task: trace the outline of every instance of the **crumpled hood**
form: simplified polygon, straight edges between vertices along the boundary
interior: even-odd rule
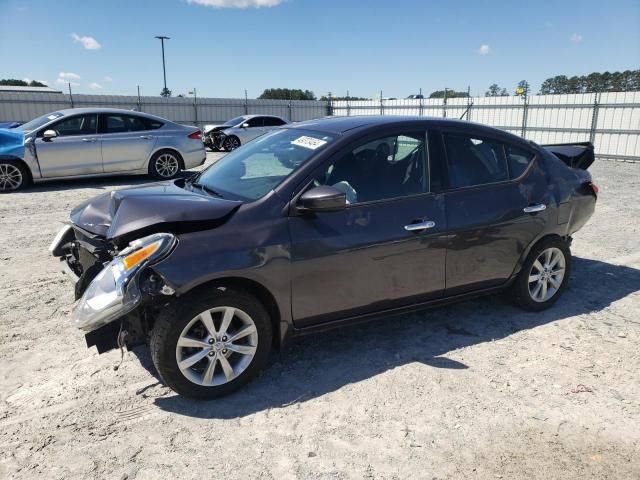
[[[4,129],[0,129],[0,156],[6,155],[20,158],[24,158],[24,145],[25,139],[24,132],[19,129],[14,130]]]
[[[177,180],[143,185],[109,192],[95,197],[77,206],[70,214],[71,222],[84,230],[107,239],[125,238],[162,231],[178,233],[186,231],[196,231],[215,227],[240,206],[243,202],[210,197],[181,188],[176,183],[184,180]]]

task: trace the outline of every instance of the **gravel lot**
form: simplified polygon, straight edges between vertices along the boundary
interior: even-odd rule
[[[524,313],[497,296],[428,312],[309,337],[297,342],[287,356],[278,357],[259,379],[232,397],[204,404],[179,398],[157,381],[146,349],[126,353],[120,370],[112,369],[121,360],[118,350],[101,355],[85,347],[83,336],[69,325],[68,318],[73,302],[72,290],[46,248],[73,205],[104,191],[147,181],[136,177],[40,185],[29,191],[0,197],[0,478],[92,478],[101,479],[234,478],[515,479],[639,479],[640,471],[640,165],[600,161],[591,170],[602,191],[596,214],[573,241],[574,267],[569,290],[553,309],[539,314]]]

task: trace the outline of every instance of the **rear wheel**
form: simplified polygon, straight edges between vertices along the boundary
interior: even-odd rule
[[[162,180],[168,180],[176,177],[181,168],[181,160],[175,152],[165,150],[156,153],[150,161],[149,172],[153,177]]]
[[[162,380],[177,393],[191,398],[204,399],[216,398],[230,393],[244,385],[257,375],[266,363],[272,340],[272,330],[269,316],[260,302],[251,295],[227,290],[204,294],[188,295],[177,301],[173,308],[166,309],[156,321],[151,338],[151,353],[154,364]]]
[[[241,142],[238,138],[234,136],[226,137],[223,143],[223,148],[227,151],[231,151],[236,149],[241,146]]]
[[[539,311],[548,308],[556,302],[566,287],[568,282],[571,264],[571,252],[566,242],[560,238],[556,237],[544,240],[534,247],[528,257],[512,288],[515,301],[518,305],[528,310]]]
[[[30,181],[29,171],[18,161],[4,160],[0,160],[0,192],[7,192],[20,190],[28,185]]]

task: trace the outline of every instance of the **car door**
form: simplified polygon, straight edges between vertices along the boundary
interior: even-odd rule
[[[147,130],[147,119],[134,115],[115,113],[101,113],[99,116],[98,129],[102,143],[102,154],[103,168],[105,173],[137,170],[144,169],[157,141],[156,130]]]
[[[97,135],[97,113],[87,113],[65,117],[58,121],[43,128],[37,133],[35,141],[35,149],[42,176],[46,178],[102,173],[101,143]],[[56,132],[56,136],[52,138],[44,138],[44,131],[52,130]]]
[[[369,140],[338,153],[318,171],[309,187],[328,184],[345,192],[349,204],[341,211],[292,216],[289,223],[292,246],[292,314],[297,328],[425,301],[442,297],[445,285],[446,222],[443,195],[429,192],[429,163],[425,130],[412,130]]]
[[[264,134],[265,133],[264,122],[264,117],[260,116],[256,116],[249,119],[242,124],[245,125],[249,125],[246,127],[242,127],[241,132],[241,143],[244,144]]]
[[[449,188],[444,195],[450,235],[446,263],[446,296],[492,287],[505,283],[513,273],[518,261],[529,245],[543,231],[549,212],[544,210],[548,203],[548,198],[546,177],[535,161],[534,152],[521,145],[512,145],[502,140],[460,130],[444,131],[442,137],[449,175]]]

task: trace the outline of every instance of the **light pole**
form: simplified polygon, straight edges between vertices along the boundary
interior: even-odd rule
[[[162,55],[163,70],[164,86],[163,92],[167,92],[166,75],[165,60],[164,45],[164,41],[170,39],[170,37],[164,36],[156,36],[154,37],[158,39],[161,41]]]

